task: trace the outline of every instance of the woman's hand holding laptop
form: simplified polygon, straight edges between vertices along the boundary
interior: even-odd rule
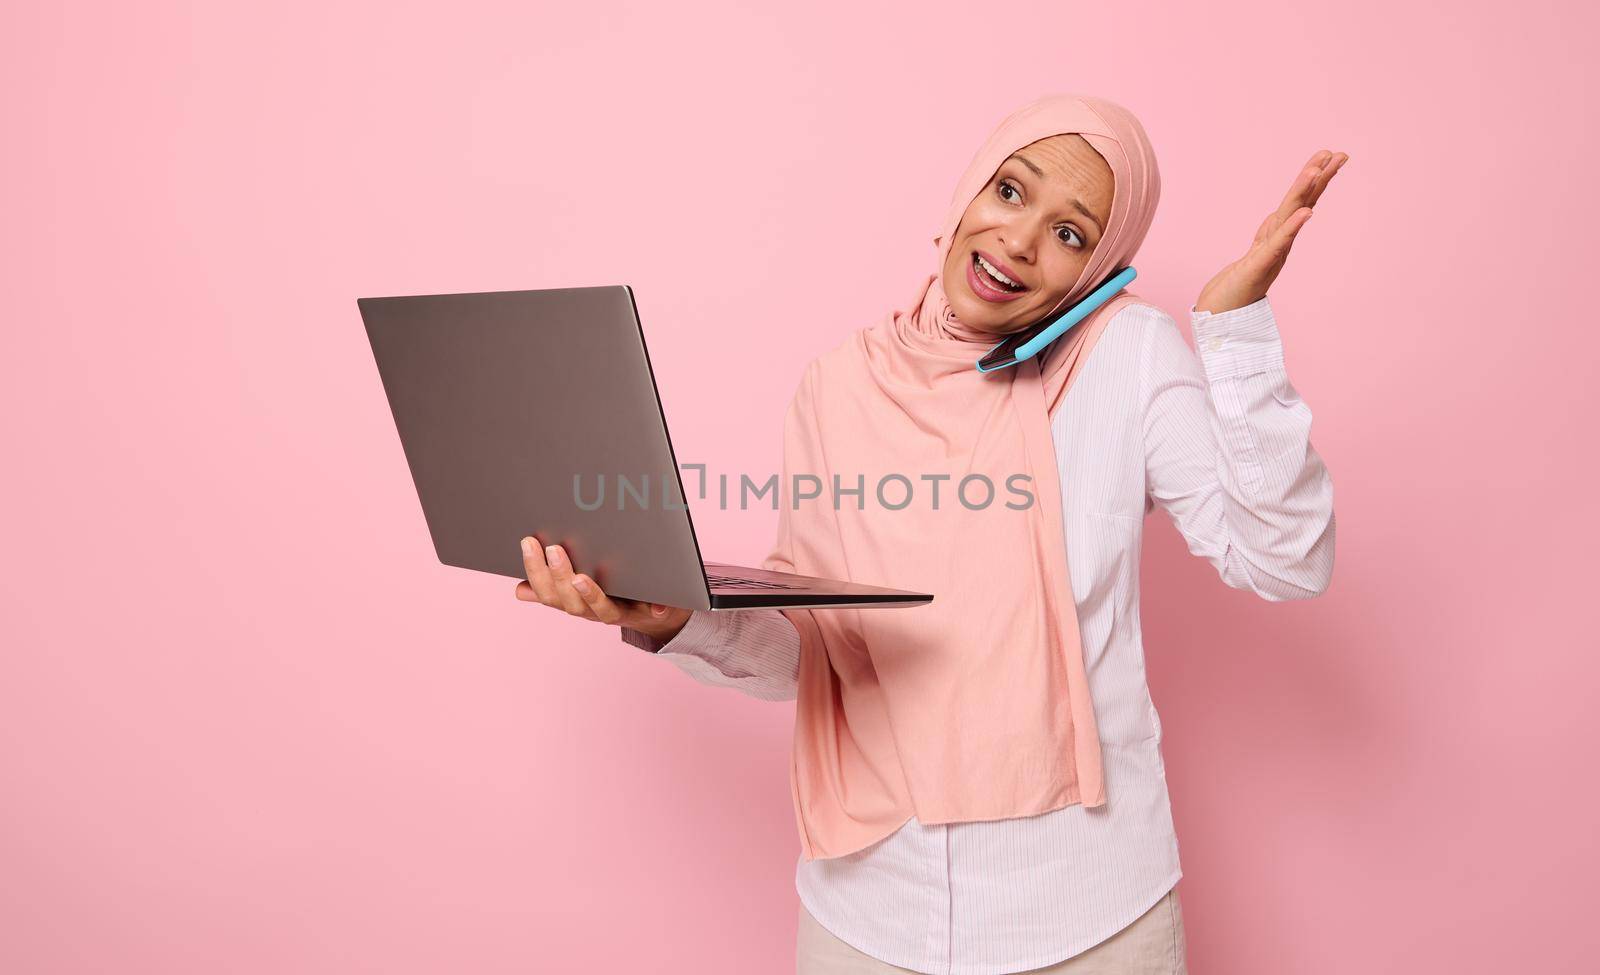
[[[522,538],[521,544],[527,580],[518,583],[515,593],[518,600],[539,603],[585,619],[634,629],[663,642],[675,636],[689,620],[692,611],[683,608],[608,597],[589,575],[573,572],[570,561],[560,545],[552,545],[545,549],[532,536]]]

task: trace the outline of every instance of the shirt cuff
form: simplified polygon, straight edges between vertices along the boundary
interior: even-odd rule
[[[1233,378],[1284,368],[1283,348],[1273,312],[1267,297],[1263,297],[1252,304],[1220,313],[1198,311],[1191,306],[1191,325],[1199,354],[1207,376],[1212,379]]]
[[[694,610],[683,628],[670,640],[662,641],[643,632],[626,626],[620,628],[624,642],[651,653],[670,652],[690,652],[706,644],[708,637],[715,632],[716,621],[712,612]]]

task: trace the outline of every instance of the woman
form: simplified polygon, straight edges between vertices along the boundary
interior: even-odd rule
[[[1331,480],[1309,441],[1311,413],[1290,385],[1266,292],[1316,201],[1347,156],[1324,151],[1312,156],[1245,256],[1213,277],[1191,310],[1198,360],[1166,313],[1124,291],[1034,358],[996,373],[972,367],[994,343],[1077,301],[1135,256],[1160,198],[1154,155],[1142,126],[1125,109],[1099,98],[1056,94],[1009,115],[981,147],[958,185],[937,242],[938,261],[909,304],[809,364],[786,419],[783,488],[799,473],[875,485],[890,477],[946,489],[943,507],[925,491],[904,505],[783,501],[770,568],[936,593],[926,608],[710,613],[611,600],[560,551],[523,540],[528,576],[516,596],[621,627],[628,641],[670,659],[694,679],[769,699],[797,698],[793,790],[800,836],[798,972],[1185,972],[1180,872],[1160,749],[1160,725],[1144,678],[1137,598],[1142,518],[1158,504],[1229,585],[1275,600],[1312,597],[1327,587],[1335,551]],[[976,505],[950,491],[974,477],[1023,489],[1037,503]]]

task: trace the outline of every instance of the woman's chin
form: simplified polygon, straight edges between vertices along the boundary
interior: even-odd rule
[[[1009,320],[995,320],[992,314],[984,314],[987,310],[986,303],[976,302],[977,308],[967,308],[964,314],[962,308],[952,304],[952,309],[957,319],[964,325],[974,330],[994,337],[996,342],[1017,329]]]
[[[1025,302],[990,302],[973,295],[966,281],[958,281],[953,289],[947,276],[945,283],[946,299],[956,319],[969,328],[991,335],[998,341],[1007,335],[1020,330],[1027,325],[1017,325],[1017,306]]]
[[[994,319],[988,303],[966,294],[956,296],[946,295],[956,319],[969,328],[989,334],[1002,335],[1007,325]]]

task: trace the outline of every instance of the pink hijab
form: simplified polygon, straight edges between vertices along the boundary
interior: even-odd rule
[[[1136,298],[1124,291],[1059,339],[1042,355],[999,373],[979,373],[973,363],[998,340],[956,321],[945,298],[940,273],[962,215],[1010,153],[1055,134],[1078,133],[1107,160],[1116,178],[1109,224],[1079,280],[1057,308],[1080,298],[1115,270],[1129,264],[1149,229],[1160,193],[1153,148],[1137,118],[1117,104],[1086,96],[1052,94],[1010,114],[983,144],[960,179],[938,236],[934,274],[920,284],[908,308],[893,313],[809,364],[787,415],[778,538],[768,568],[933,593],[933,604],[912,608],[785,610],[800,634],[801,652],[791,785],[804,859],[832,858],[857,851],[893,833],[913,814],[926,825],[1023,817],[1078,803],[1092,807],[1105,803],[1099,741],[1089,694],[1066,553],[1057,462],[1048,420],[1116,311]],[[824,486],[819,498],[793,502],[794,478],[808,474]]]

